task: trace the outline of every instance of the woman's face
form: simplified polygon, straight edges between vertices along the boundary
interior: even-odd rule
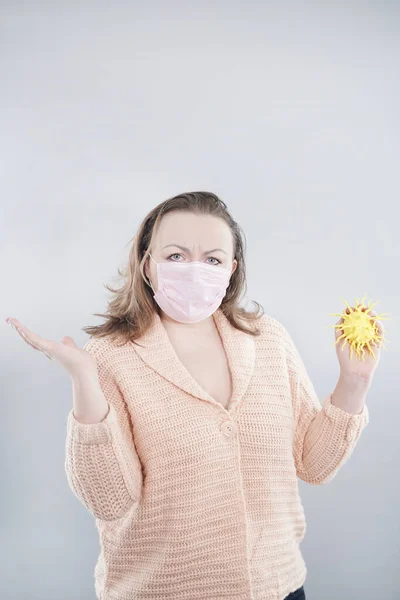
[[[165,215],[160,222],[158,230],[154,232],[150,252],[155,262],[203,262],[216,268],[225,267],[233,273],[237,266],[237,262],[234,258],[234,246],[232,234],[228,225],[220,218],[210,215],[199,215],[191,212],[175,211]],[[149,258],[146,263],[145,268],[146,275],[151,282],[153,289],[157,292],[157,268],[155,263]]]

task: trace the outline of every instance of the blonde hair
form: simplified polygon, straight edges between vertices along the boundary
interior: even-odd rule
[[[120,288],[116,290],[109,285],[103,284],[114,296],[108,303],[107,313],[94,313],[94,316],[105,318],[105,323],[98,325],[86,326],[81,329],[93,337],[110,337],[114,342],[119,336],[124,343],[137,340],[151,327],[155,313],[161,314],[160,308],[153,298],[153,293],[148,284],[144,269],[153,235],[164,215],[173,211],[188,211],[199,214],[208,214],[222,219],[229,227],[232,233],[234,244],[234,257],[237,262],[237,267],[231,277],[230,282],[220,308],[228,320],[235,328],[253,335],[259,335],[259,329],[253,325],[264,313],[262,306],[254,300],[255,310],[250,312],[238,304],[246,292],[245,237],[243,231],[230,214],[225,203],[216,195],[209,192],[200,191],[181,194],[168,199],[156,206],[143,220],[134,239],[127,264],[122,272],[119,268],[118,273],[124,280]]]

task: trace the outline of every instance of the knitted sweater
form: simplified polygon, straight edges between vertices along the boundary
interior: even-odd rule
[[[72,410],[68,414],[65,467],[69,484],[75,495],[94,517],[99,535],[100,553],[94,570],[96,595],[101,600],[280,600],[305,582],[306,568],[299,546],[305,534],[305,517],[298,489],[298,478],[313,484],[328,483],[351,454],[363,428],[368,424],[368,410],[365,405],[361,414],[352,415],[333,405],[330,394],[320,403],[297,350],[285,327],[271,316],[264,315],[259,322],[262,335],[255,337],[234,329],[219,308],[213,316],[225,349],[232,376],[233,393],[227,409],[205,392],[180,362],[158,315],[152,327],[138,342],[119,347],[107,338],[91,338],[83,347],[96,358],[101,387],[109,404],[109,412],[101,423],[83,424],[77,421]]]

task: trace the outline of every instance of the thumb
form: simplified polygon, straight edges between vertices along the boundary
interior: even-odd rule
[[[78,348],[78,347],[72,338],[68,336],[64,336],[61,340],[61,343],[64,345],[74,348]]]

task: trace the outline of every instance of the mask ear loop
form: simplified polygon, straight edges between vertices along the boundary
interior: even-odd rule
[[[155,294],[155,292],[151,282],[149,278],[146,278],[146,282]],[[157,265],[158,264],[154,261],[153,257],[152,257],[150,252],[148,252],[148,254],[153,262]]]

